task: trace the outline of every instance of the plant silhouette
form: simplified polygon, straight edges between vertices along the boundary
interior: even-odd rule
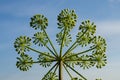
[[[79,27],[77,35],[76,33],[76,37],[75,41],[72,42],[71,30],[76,26],[77,18],[77,16],[74,10],[64,9],[60,12],[60,13],[57,18],[58,23],[58,28],[60,31],[60,32],[56,34],[56,40],[59,46],[59,51],[57,51],[55,46],[50,39],[47,32],[46,31],[48,24],[48,20],[44,15],[40,14],[34,15],[31,19],[30,23],[30,27],[34,29],[39,32],[37,32],[35,33],[32,38],[25,36],[21,36],[16,39],[14,43],[14,46],[16,50],[20,56],[18,58],[17,56],[17,61],[16,65],[20,70],[25,71],[29,70],[32,66],[32,65],[37,63],[41,66],[45,68],[51,67],[50,68],[50,69],[42,79],[43,80],[63,80],[63,67],[68,74],[71,80],[89,80],[76,70],[74,66],[79,66],[79,67],[84,69],[88,69],[95,66],[97,68],[101,68],[107,64],[106,53],[105,55],[106,49],[106,42],[104,38],[100,36],[97,36],[95,35],[96,31],[96,26],[93,21],[92,23],[90,20],[82,21]],[[29,54],[26,53],[30,51],[32,51],[38,53],[38,56],[37,61],[32,58]],[[48,51],[43,52],[33,48],[32,45],[36,45],[40,47],[44,47],[48,49]],[[79,76],[72,76],[70,70],[77,74]],[[67,47],[67,50],[63,52],[63,48],[64,48]],[[73,52],[79,47],[80,47],[78,51],[77,49],[78,52]],[[86,50],[81,51],[80,49],[82,48]]]

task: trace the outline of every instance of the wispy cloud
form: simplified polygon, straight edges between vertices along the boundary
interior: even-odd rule
[[[107,21],[97,22],[97,32],[101,34],[110,35],[120,35],[120,20],[116,21]]]
[[[119,2],[120,2],[120,0],[107,0],[110,2],[116,2],[114,3]]]

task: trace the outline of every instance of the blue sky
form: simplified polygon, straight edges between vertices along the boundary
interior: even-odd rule
[[[18,56],[14,49],[13,44],[16,38],[22,35],[32,36],[33,35],[35,31],[29,27],[30,17],[31,17],[35,14],[44,14],[49,20],[49,25],[47,31],[52,39],[53,43],[55,40],[55,35],[57,32],[57,16],[61,10],[66,8],[73,9],[75,10],[77,15],[78,15],[78,22],[76,28],[77,29],[81,21],[83,21],[89,19],[94,22],[97,26],[97,34],[95,35],[102,35],[107,41],[107,52],[106,52],[108,59],[108,64],[103,68],[98,70],[94,68],[88,70],[84,70],[80,69],[81,70],[80,72],[84,74],[89,80],[93,80],[100,77],[104,80],[120,80],[120,68],[119,70],[120,64],[120,41],[120,0],[58,0],[50,0],[52,1],[44,0],[0,0],[0,35],[1,33],[0,42],[0,80],[40,80],[43,75],[46,71],[46,70],[41,67],[37,65],[33,66],[30,71],[26,72],[22,72],[18,69],[17,69],[15,65],[16,63],[16,57]],[[75,29],[74,28],[73,35],[75,31]]]

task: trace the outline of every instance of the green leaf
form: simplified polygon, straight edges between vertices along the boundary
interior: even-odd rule
[[[36,45],[37,44],[40,46],[45,46],[48,42],[47,36],[46,36],[44,32],[37,32],[36,34],[35,32],[33,39],[34,39],[33,43]]]
[[[53,58],[51,58],[51,57],[40,54],[38,58],[38,60],[41,62],[39,64],[44,67],[50,67],[52,63]],[[45,54],[50,55],[49,53],[45,52],[44,51]]]
[[[27,51],[29,51],[29,49],[25,47],[27,46],[31,46],[31,39],[29,37],[23,36],[18,37],[15,41],[14,44],[14,46],[15,48],[19,55],[20,53],[20,55]]]
[[[45,76],[44,76],[42,80],[59,80],[57,75],[55,73],[51,72],[47,75]]]
[[[21,57],[17,57],[17,61],[18,60],[16,64],[17,68],[18,68],[23,71],[25,71],[29,70],[30,67],[31,69],[33,62],[32,57],[31,57],[26,54],[23,55],[19,56]]]
[[[47,18],[43,15],[39,14],[35,15],[31,18],[30,26],[36,30],[39,29],[43,30],[44,28],[45,30],[48,25],[48,21]]]

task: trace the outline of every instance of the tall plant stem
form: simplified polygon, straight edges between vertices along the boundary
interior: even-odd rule
[[[62,71],[62,66],[63,62],[61,61],[59,61],[59,80],[63,80]]]
[[[57,52],[50,39],[48,35],[45,30],[44,28],[43,31],[44,31],[46,36],[47,36],[49,42],[55,53],[55,56],[58,57],[58,56]]]

